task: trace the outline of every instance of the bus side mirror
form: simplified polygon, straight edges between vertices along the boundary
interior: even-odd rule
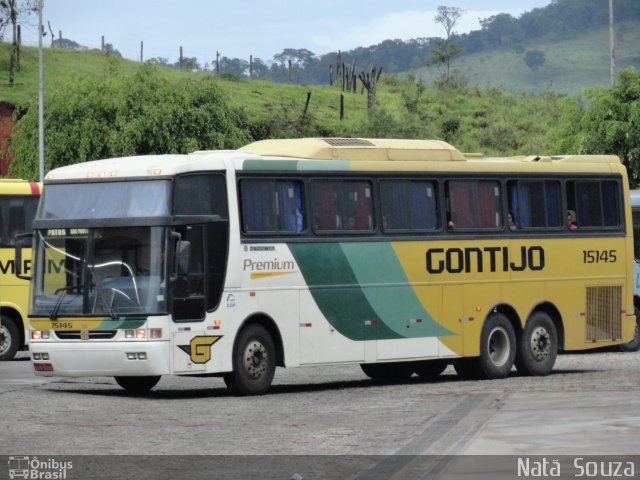
[[[22,251],[23,245],[26,239],[33,240],[33,233],[22,233],[24,234],[19,234],[14,237],[15,253],[15,257],[14,261],[15,265],[15,274],[17,278],[24,280],[31,280],[31,276],[25,275],[22,274],[23,266],[22,255]]]
[[[187,274],[189,270],[191,242],[183,240],[181,240],[181,235],[174,231],[171,235],[175,241],[174,260],[171,274],[169,278],[170,282],[175,282],[179,275],[183,275]]]

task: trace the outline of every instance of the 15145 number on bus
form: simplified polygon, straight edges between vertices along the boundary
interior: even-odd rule
[[[615,263],[617,260],[617,250],[583,250],[583,263],[587,264],[602,263]]]

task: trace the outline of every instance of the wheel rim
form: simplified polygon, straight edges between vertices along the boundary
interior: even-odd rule
[[[491,332],[488,339],[488,351],[490,360],[494,365],[499,367],[504,365],[508,360],[510,354],[511,348],[509,337],[506,331],[503,327],[496,327]]]
[[[258,379],[266,372],[268,365],[268,355],[267,350],[261,342],[257,340],[253,340],[247,344],[244,352],[243,361],[245,370],[252,379]]]
[[[546,328],[542,327],[536,327],[532,333],[530,343],[531,351],[534,359],[538,361],[543,361],[549,357],[551,346],[551,340],[550,335]]]
[[[8,330],[5,326],[0,326],[0,354],[2,354],[9,350],[11,346],[11,336]]]

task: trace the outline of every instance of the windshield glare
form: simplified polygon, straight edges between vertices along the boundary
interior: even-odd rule
[[[79,315],[107,316],[116,319],[123,315],[162,313],[166,311],[164,258],[166,244],[165,229],[158,227],[129,227],[123,228],[82,229],[55,229],[36,232],[36,262],[34,266],[34,293],[32,312],[36,315],[46,315],[54,319],[60,316]]]

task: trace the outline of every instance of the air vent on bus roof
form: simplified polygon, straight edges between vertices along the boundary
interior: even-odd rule
[[[355,138],[323,138],[322,140],[331,146],[337,147],[346,146],[376,146],[371,142],[363,139]]]

